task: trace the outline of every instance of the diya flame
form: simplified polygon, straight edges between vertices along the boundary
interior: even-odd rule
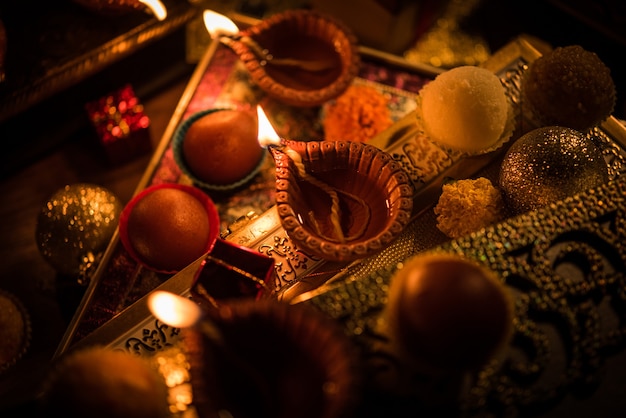
[[[234,36],[239,33],[239,29],[235,23],[228,17],[211,10],[205,10],[203,13],[203,20],[207,30],[213,39],[217,39],[220,35],[230,36]]]

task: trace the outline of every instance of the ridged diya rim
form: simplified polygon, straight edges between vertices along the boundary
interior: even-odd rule
[[[396,238],[410,221],[413,205],[414,187],[408,175],[390,155],[374,146],[358,142],[346,141],[284,141],[283,144],[295,150],[300,155],[308,173],[314,176],[315,169],[324,165],[325,169],[352,169],[363,174],[372,173],[375,182],[385,194],[385,198],[390,200],[390,204],[387,208],[387,219],[383,228],[367,238],[339,243],[329,241],[312,232],[299,221],[291,205],[292,195],[292,180],[297,178],[296,169],[290,158],[282,152],[277,152],[275,156],[276,164],[276,206],[281,223],[287,234],[301,250],[313,256],[317,256],[330,261],[351,261],[369,256],[382,250]]]
[[[220,111],[229,110],[234,110],[234,108],[213,108],[196,112],[191,115],[181,123],[176,128],[172,142],[172,146],[174,161],[181,170],[193,183],[199,187],[210,191],[225,192],[234,190],[250,182],[260,171],[267,157],[267,152],[263,152],[261,157],[258,163],[246,176],[235,182],[226,184],[215,184],[209,183],[198,178],[193,172],[187,164],[184,156],[183,147],[183,143],[188,129],[195,121],[208,114]]]
[[[342,68],[340,75],[331,83],[321,89],[313,90],[300,90],[280,84],[269,75],[253,51],[245,43],[234,41],[231,47],[235,51],[257,85],[271,96],[291,105],[304,107],[320,105],[327,101],[336,97],[346,90],[358,73],[360,65],[360,58],[357,47],[357,39],[351,30],[342,22],[334,17],[317,11],[303,10],[291,10],[276,14],[239,33],[254,39],[273,30],[276,26],[287,24],[293,29],[309,35],[313,35],[331,45],[340,57]],[[281,32],[280,36],[288,36],[288,34]]]
[[[11,359],[8,359],[4,364],[0,364],[0,376],[5,372],[14,367],[19,360],[24,356],[30,347],[32,336],[32,326],[30,314],[20,299],[12,293],[6,290],[0,289],[0,296],[3,296],[11,301],[16,307],[22,316],[23,326],[23,336],[20,342],[20,348]]]
[[[150,270],[158,273],[171,274],[176,274],[179,270],[163,270],[152,266],[140,257],[134,249],[128,234],[128,223],[129,217],[136,204],[147,195],[159,189],[171,188],[181,190],[189,194],[197,199],[202,204],[206,211],[209,223],[209,230],[207,244],[204,252],[206,253],[210,251],[218,237],[220,230],[220,221],[219,214],[216,207],[210,197],[196,187],[174,183],[164,183],[150,186],[140,192],[129,201],[121,212],[118,225],[119,237],[124,248],[132,258],[140,265]]]

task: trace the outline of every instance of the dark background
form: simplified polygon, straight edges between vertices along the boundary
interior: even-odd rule
[[[166,28],[157,36],[123,53],[105,54],[89,67],[81,67],[80,62],[112,40],[129,36],[136,27],[159,28],[151,17],[143,14],[105,16],[85,10],[69,0],[37,3],[37,8],[29,2],[0,2],[0,17],[6,26],[9,52],[6,57],[7,80],[0,84],[0,142],[2,149],[0,190],[0,288],[12,292],[24,302],[33,323],[32,343],[26,355],[14,369],[0,376],[0,416],[22,415],[29,410],[33,389],[42,377],[84,291],[72,278],[59,276],[38,252],[34,232],[38,211],[47,198],[66,184],[85,182],[107,187],[124,202],[129,200],[150,158],[148,154],[122,165],[113,166],[105,159],[86,117],[84,105],[128,83],[132,84],[151,121],[150,131],[152,144],[157,144],[196,64],[188,61],[185,54],[186,24],[205,6],[228,3],[240,11],[260,17],[278,3],[280,7],[306,4],[300,1],[268,1],[204,2],[168,1],[179,20]],[[550,1],[532,0],[521,2],[483,0],[473,12],[461,21],[462,30],[483,36],[493,52],[521,34],[533,35],[555,46],[578,44],[598,54],[611,70],[618,92],[618,102],[614,114],[619,118],[626,118],[626,69],[623,62],[626,51],[626,8],[621,1]],[[625,385],[606,389],[619,406]],[[64,70],[79,67],[70,79],[61,78]],[[50,74],[59,76],[60,81],[50,82]],[[590,412],[580,408],[580,417]],[[441,3],[430,0],[423,4]]]

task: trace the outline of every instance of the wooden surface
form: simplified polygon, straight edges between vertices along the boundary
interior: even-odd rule
[[[21,395],[31,396],[33,383],[41,380],[84,290],[70,278],[60,277],[38,251],[35,233],[38,213],[48,198],[65,185],[79,183],[91,183],[108,189],[124,203],[131,198],[151,156],[147,154],[121,166],[111,166],[108,162],[89,131],[82,130],[70,140],[0,181],[0,193],[3,203],[0,209],[0,234],[3,238],[0,242],[0,288],[12,293],[21,300],[30,314],[33,329],[31,345],[25,356],[14,369],[19,375],[9,379],[11,371],[0,377],[0,408],[15,401],[22,402]],[[142,100],[146,113],[151,119],[150,133],[153,147],[158,143],[187,83],[187,77],[175,81],[147,100]]]
[[[0,127],[0,139],[13,141],[36,139],[31,146],[20,148],[18,153],[10,148],[2,165],[0,188],[0,288],[16,295],[29,311],[33,327],[31,346],[17,367],[0,377],[0,416],[17,416],[27,412],[24,402],[36,392],[36,386],[44,376],[51,359],[85,289],[71,279],[60,277],[38,251],[35,234],[37,216],[46,199],[67,184],[90,183],[107,188],[124,203],[131,198],[151,156],[145,155],[123,165],[111,166],[88,129],[67,126],[48,132],[44,129],[32,134],[29,126],[24,125],[24,131],[20,127],[9,135]],[[158,82],[159,88],[139,89],[138,95],[151,121],[150,134],[153,147],[158,143],[185,88],[193,67],[182,64],[174,75]],[[537,25],[528,24],[533,21],[520,17],[524,31],[539,36],[555,45],[579,42],[594,50],[601,50],[603,58],[608,60],[618,81],[618,91],[623,91],[623,76],[620,65],[624,55],[603,38],[598,43],[590,31],[551,31],[546,14],[536,14]],[[522,25],[505,19],[483,19],[481,14],[476,15],[482,19],[471,19],[466,24],[479,26],[495,49],[519,33]],[[623,376],[615,376],[616,383],[609,388],[616,399],[622,398]],[[483,8],[491,7],[492,15],[507,16],[501,10],[492,11],[494,4],[504,8],[503,3],[485,0]],[[117,74],[118,82],[141,80],[136,74]],[[25,124],[47,125],[50,121],[43,119],[25,120]],[[617,116],[624,116],[624,107],[620,105],[616,110]],[[151,77],[159,80],[161,67]],[[15,404],[23,404],[19,408],[11,408]],[[11,170],[5,170],[5,165],[11,166]]]

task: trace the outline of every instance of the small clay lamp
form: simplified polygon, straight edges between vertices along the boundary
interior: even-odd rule
[[[239,31],[234,23],[224,16],[211,11],[205,11],[205,24],[210,33],[231,48],[238,56],[249,72],[253,81],[270,96],[289,105],[305,107],[318,106],[338,96],[345,91],[357,74],[360,64],[356,38],[350,30],[341,22],[332,17],[315,11],[305,10],[289,10],[272,16],[245,30]]]
[[[271,133],[271,125],[259,110],[259,140],[270,148],[276,164],[276,206],[283,228],[299,249],[310,255],[331,261],[351,261],[369,256],[382,250],[398,236],[411,219],[414,189],[408,175],[392,157],[376,147],[358,142],[340,141],[312,141],[306,142],[282,140],[275,133]],[[265,122],[269,127],[261,127]]]

